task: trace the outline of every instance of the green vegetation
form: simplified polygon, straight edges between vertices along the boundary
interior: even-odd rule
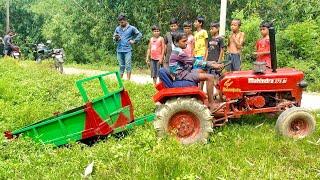
[[[55,47],[63,47],[66,51],[68,63],[96,63],[102,66],[117,66],[115,55],[115,45],[111,38],[117,23],[117,15],[121,12],[125,12],[129,18],[129,22],[137,27],[143,34],[143,40],[134,47],[134,58],[133,62],[135,66],[145,67],[144,59],[148,40],[151,36],[150,26],[158,23],[162,29],[162,33],[168,32],[168,21],[173,17],[177,17],[181,23],[187,20],[192,20],[199,15],[203,15],[206,19],[205,29],[208,29],[209,22],[219,20],[219,1],[207,0],[191,0],[187,2],[180,0],[166,0],[156,1],[142,0],[133,2],[126,0],[99,0],[95,1],[73,0],[68,1],[62,0],[12,0],[11,9],[11,26],[19,35],[14,39],[22,49],[24,56],[28,58],[32,57],[30,50],[31,44],[43,42],[51,38]],[[242,57],[245,69],[250,68],[253,61],[252,54],[256,40],[260,37],[259,32],[259,25],[262,20],[276,19],[277,37],[277,43],[280,67],[293,67],[303,70],[310,85],[309,90],[316,91],[320,88],[318,76],[320,72],[320,49],[319,42],[320,26],[320,2],[316,0],[303,0],[299,1],[285,0],[268,0],[263,2],[259,1],[230,0],[228,6],[228,25],[233,17],[241,18],[243,24],[242,29],[246,34],[246,42]],[[5,18],[5,1],[1,0],[0,5],[0,17]],[[0,28],[5,29],[4,21],[0,23]]]
[[[90,147],[83,144],[73,143],[67,147],[55,148],[49,145],[37,144],[26,138],[21,138],[10,141],[5,140],[3,136],[0,137],[0,179],[79,179],[85,167],[91,162],[95,162],[92,178],[99,179],[232,179],[318,179],[320,175],[319,163],[320,159],[318,151],[320,145],[319,141],[320,131],[316,131],[312,136],[302,140],[293,140],[277,136],[274,129],[275,119],[270,119],[264,116],[250,116],[230,123],[226,126],[216,129],[210,137],[210,142],[205,145],[196,144],[189,146],[184,146],[169,138],[160,140],[156,136],[152,124],[148,124],[131,131],[122,139],[111,137]],[[48,62],[40,65],[28,61],[18,62],[11,59],[0,59],[0,132],[10,129],[15,129],[49,116],[55,111],[64,111],[82,105],[80,97],[75,86],[75,81],[83,76],[64,76],[53,70]],[[155,106],[151,98],[155,91],[152,85],[141,86],[125,82],[125,87],[128,89],[135,108],[135,116],[138,117],[153,112]],[[95,94],[99,93],[93,85],[88,88]]]

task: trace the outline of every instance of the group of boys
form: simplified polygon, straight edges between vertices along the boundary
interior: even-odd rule
[[[223,37],[219,35],[219,23],[215,22],[210,24],[210,30],[211,38],[209,38],[207,31],[203,28],[205,22],[203,17],[199,16],[195,20],[193,24],[195,28],[194,34],[192,31],[192,23],[187,21],[188,22],[183,23],[183,31],[187,38],[187,46],[183,51],[189,58],[193,58],[195,64],[192,68],[197,69],[202,69],[196,66],[200,61],[210,62],[216,62],[221,63],[224,59],[225,46]],[[169,22],[170,28],[170,32],[166,33],[164,37],[161,37],[160,29],[157,25],[152,26],[153,37],[150,39],[148,47],[146,61],[151,67],[151,75],[155,84],[157,81],[158,73],[161,66],[167,68],[170,66],[170,57],[175,46],[173,37],[179,30],[179,22],[174,18]],[[127,72],[127,77],[130,81],[131,71],[132,45],[140,41],[142,35],[137,28],[129,24],[125,15],[121,13],[118,18],[119,25],[115,30],[113,38],[117,43],[117,58],[119,62],[121,76],[123,76],[125,69]],[[241,22],[238,18],[231,21],[231,34],[228,38],[227,53],[226,61],[231,62],[227,68],[231,71],[236,71],[240,70],[241,64],[241,51],[243,47],[245,39],[245,34],[240,31]],[[261,61],[266,62],[267,67],[271,68],[270,45],[268,33],[269,23],[261,23],[260,30],[263,38],[258,41],[256,45],[257,51],[254,53],[257,57],[257,61]]]
[[[210,25],[210,33],[211,37],[210,39],[207,32],[204,28],[205,19],[199,15],[193,23],[195,30],[192,34],[192,23],[188,21],[183,23],[183,32],[187,37],[187,47],[183,50],[186,55],[193,58],[195,62],[200,61],[210,61],[220,63],[225,59],[224,56],[225,51],[224,38],[219,35],[219,22],[212,22]],[[146,61],[151,67],[151,75],[155,84],[157,80],[159,68],[162,67],[168,68],[170,64],[170,58],[173,48],[174,50],[173,36],[175,33],[179,33],[179,22],[174,18],[169,21],[170,28],[170,32],[166,33],[164,37],[161,37],[160,29],[157,25],[152,26],[153,37],[151,37],[148,47]],[[226,61],[231,64],[226,68],[230,71],[239,71],[241,68],[241,53],[245,40],[245,33],[240,31],[241,22],[238,18],[231,21],[231,33],[228,39]],[[254,53],[257,57],[257,61],[262,61],[267,63],[267,67],[271,68],[270,45],[268,33],[269,24],[265,22],[260,25],[260,30],[263,38],[257,41],[256,46],[256,52]],[[194,66],[195,70],[200,68]]]
[[[151,68],[151,75],[155,83],[157,82],[158,72],[161,66],[168,69],[172,77],[176,80],[184,80],[199,83],[202,90],[203,86],[203,82],[207,83],[207,87],[209,106],[210,110],[214,109],[213,94],[213,88],[216,81],[215,75],[210,73],[210,69],[221,69],[223,65],[225,46],[223,37],[219,35],[219,23],[213,21],[210,25],[210,33],[211,37],[210,39],[207,32],[204,28],[204,17],[198,16],[193,23],[196,32],[192,33],[192,24],[188,21],[183,24],[183,32],[178,31],[179,25],[177,19],[172,19],[170,22],[170,32],[166,33],[164,38],[160,36],[160,29],[157,25],[152,27],[153,36],[149,42],[146,59],[146,63],[150,64]],[[228,38],[227,51],[227,61],[231,64],[227,67],[229,71],[239,71],[241,68],[241,51],[243,47],[245,39],[245,33],[240,31],[241,22],[238,18],[231,21],[231,33]],[[257,52],[253,53],[257,56],[257,61],[264,61],[270,68],[270,44],[268,34],[269,25],[266,23],[262,23],[260,28],[263,38],[256,43]]]

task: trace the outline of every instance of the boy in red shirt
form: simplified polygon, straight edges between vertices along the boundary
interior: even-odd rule
[[[149,41],[146,58],[146,63],[150,65],[151,72],[151,76],[153,79],[154,85],[155,83],[156,85],[159,72],[160,66],[163,62],[163,60],[165,48],[164,38],[160,36],[160,30],[159,26],[155,25],[151,28],[153,35]],[[151,57],[151,61],[150,59]]]
[[[262,37],[262,38],[257,41],[256,46],[256,52],[253,53],[257,56],[257,62],[266,62],[266,64],[267,68],[271,68],[271,60],[270,47],[269,32],[270,24],[267,22],[262,22],[260,26],[260,30]]]
[[[192,34],[192,23],[191,23],[187,21],[185,23],[184,21],[183,28],[184,32],[187,36],[188,40],[187,42],[187,46],[185,50],[184,48],[184,52],[189,56],[187,57],[194,57],[194,53],[195,39],[193,35]]]

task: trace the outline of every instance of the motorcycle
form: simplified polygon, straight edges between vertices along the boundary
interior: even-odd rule
[[[20,59],[21,51],[20,53],[20,48],[18,46],[14,46],[13,45],[12,50],[10,54],[10,56],[14,58],[15,59]]]
[[[57,71],[58,70],[62,75],[63,71],[63,66],[65,55],[64,51],[61,47],[61,49],[53,49],[52,52],[52,57],[54,60],[54,65]]]
[[[20,49],[18,46],[12,45],[11,47],[11,51],[9,51],[10,58],[11,57],[13,57],[15,59],[20,59],[21,54]],[[0,38],[0,55],[3,56],[4,56],[4,43],[2,38]]]
[[[42,43],[36,44],[35,53],[35,59],[37,63],[40,63],[42,60],[50,58],[52,54],[52,49],[50,49],[49,44],[51,44],[51,42],[49,39],[46,44]]]
[[[42,60],[52,58],[54,61],[54,65],[55,69],[59,71],[61,73],[63,73],[63,65],[65,57],[65,54],[63,49],[61,48],[53,48],[52,50],[50,46],[51,42],[52,41],[48,40],[45,45],[44,43],[34,44],[34,56],[37,63],[41,63]]]

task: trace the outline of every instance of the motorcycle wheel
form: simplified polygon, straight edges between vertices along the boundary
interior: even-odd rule
[[[58,68],[60,69],[58,69],[61,74],[63,74],[63,63],[59,62],[58,64]]]
[[[42,60],[39,56],[36,60],[36,63],[41,63],[41,59]]]
[[[63,73],[63,63],[61,62],[57,62],[59,61],[55,60],[54,65],[56,70],[59,71],[62,75]]]

